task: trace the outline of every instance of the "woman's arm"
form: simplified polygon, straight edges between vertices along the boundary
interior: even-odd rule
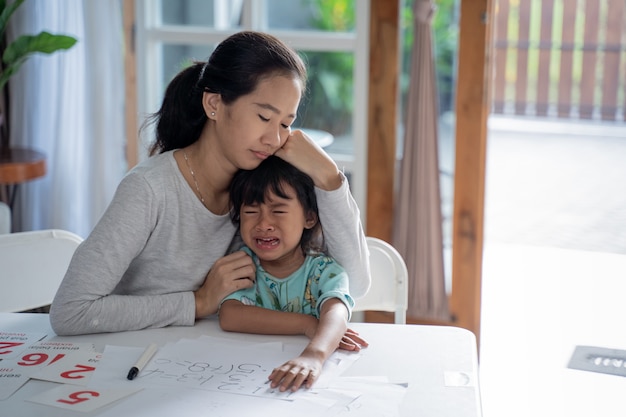
[[[323,227],[324,239],[330,256],[336,259],[338,263],[342,265],[349,277],[349,287],[350,293],[355,300],[367,293],[371,282],[369,260],[369,251],[360,219],[360,213],[358,207],[351,194],[346,179],[343,184],[337,191],[326,191],[316,188],[320,221]]]
[[[347,330],[348,311],[345,305],[339,299],[329,299],[322,305],[319,323],[315,332],[309,343],[299,356],[274,369],[269,378],[272,388],[278,387],[281,392],[290,389],[295,392],[303,385],[309,389],[319,377],[321,373],[323,365],[328,358],[338,347]]]
[[[148,186],[141,176],[130,174],[122,180],[111,203],[92,232],[77,249],[52,304],[50,312],[51,325],[57,334],[64,335],[118,331],[171,324],[172,320],[166,318],[167,313],[176,308],[186,310],[184,306],[193,300],[193,294],[189,293],[187,301],[181,294],[172,295],[168,297],[128,295],[112,295],[133,260],[144,248],[156,221],[154,198]],[[151,313],[150,306],[162,303],[164,313],[158,313],[149,320],[145,316]],[[187,319],[185,325],[193,321],[193,314]]]
[[[301,131],[295,130],[290,136],[282,148],[278,150],[276,154],[307,174],[314,180],[318,202],[319,216],[323,228],[324,238],[330,255],[336,259],[347,271],[350,281],[350,293],[356,299],[365,295],[369,288],[371,280],[369,262],[369,253],[360,217],[360,212],[355,200],[351,194],[347,180],[327,153]]]

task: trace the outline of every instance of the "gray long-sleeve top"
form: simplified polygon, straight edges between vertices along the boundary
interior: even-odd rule
[[[183,177],[171,151],[150,158],[130,171],[121,182],[111,203],[91,234],[77,249],[50,309],[51,326],[58,335],[66,335],[134,330],[172,325],[193,325],[195,321],[195,301],[193,292],[202,285],[211,267],[216,260],[228,253],[237,231],[228,215],[216,215],[208,211],[198,199]],[[329,252],[348,272],[352,297],[357,298],[365,294],[370,284],[369,256],[357,206],[349,190],[348,184],[346,179],[338,190],[326,191],[316,188],[320,218]]]

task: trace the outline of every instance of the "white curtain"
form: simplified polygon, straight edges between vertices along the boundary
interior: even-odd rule
[[[47,172],[45,177],[21,185],[13,211],[13,231],[20,231],[58,228],[71,231],[83,237],[87,236],[109,203],[119,182],[126,171],[124,125],[124,43],[121,5],[119,1],[81,0],[28,0],[22,4],[10,21],[7,33],[9,41],[22,34],[36,34],[43,30],[56,34],[71,35],[79,40],[73,48],[50,55],[38,54],[31,57],[10,81],[10,101],[11,145],[36,149],[46,154]]]

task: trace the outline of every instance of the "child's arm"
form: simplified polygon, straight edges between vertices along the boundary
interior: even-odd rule
[[[290,388],[294,391],[298,390],[303,383],[309,389],[320,375],[324,363],[328,358],[338,347],[347,330],[348,311],[345,305],[337,298],[327,299],[322,306],[321,313],[318,326],[308,345],[299,356],[274,369],[269,378],[272,388],[279,387],[280,391],[284,391]]]
[[[278,311],[261,307],[246,305],[236,300],[231,299],[223,302],[219,311],[219,319],[221,328],[226,331],[260,334],[290,335],[301,334],[311,338],[315,335],[318,325],[318,321],[315,317],[305,314]]]

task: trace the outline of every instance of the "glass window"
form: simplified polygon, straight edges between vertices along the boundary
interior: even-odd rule
[[[174,78],[175,75],[195,61],[205,61],[210,55],[214,49],[213,45],[200,46],[196,45],[162,44],[162,51],[163,55],[162,64],[162,78],[160,82],[161,97],[170,81]]]
[[[219,42],[231,34],[241,30],[258,30],[274,34],[298,51],[307,63],[309,82],[299,110],[296,126],[322,134],[325,149],[349,175],[351,187],[364,216],[366,182],[365,159],[367,120],[368,46],[367,37],[358,37],[357,28],[366,32],[369,26],[369,1],[333,0],[136,0],[138,21],[137,29],[138,59],[138,87],[139,109],[141,114],[151,114],[159,108],[165,88],[173,77],[183,68],[195,60],[206,60]],[[143,140],[150,142],[150,132],[146,131]]]
[[[337,32],[355,32],[355,13],[354,0],[267,0],[266,4],[268,19],[268,27],[271,29],[287,29],[310,30]]]
[[[218,0],[179,0],[175,1],[161,1],[159,9],[160,13],[159,17],[155,23],[166,25],[180,25],[214,27],[235,27],[239,26],[241,14],[241,1],[235,1],[223,2]]]
[[[352,129],[353,95],[353,78],[354,54],[342,52],[316,52],[300,51],[308,67],[308,78],[307,92],[302,101],[296,122],[297,127],[317,129],[328,131],[337,138],[346,138],[350,136]]]

